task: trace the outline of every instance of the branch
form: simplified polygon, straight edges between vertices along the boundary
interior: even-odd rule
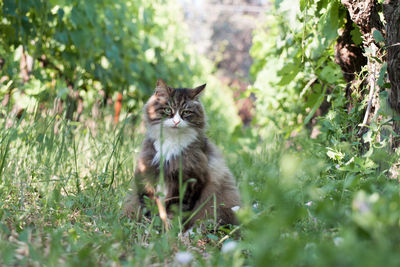
[[[361,134],[362,131],[365,126],[367,126],[367,122],[370,114],[373,100],[375,94],[376,82],[376,64],[374,63],[370,65],[372,65],[372,72],[370,75],[369,84],[370,88],[369,92],[368,103],[365,115],[363,121],[361,125],[361,129],[359,130],[358,134]],[[375,57],[376,55],[377,47],[376,47],[373,42],[371,45],[372,51],[372,57]]]

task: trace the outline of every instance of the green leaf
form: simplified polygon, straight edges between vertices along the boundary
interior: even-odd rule
[[[364,142],[369,143],[371,143],[373,141],[372,132],[370,129],[368,132],[363,135],[363,138]]]
[[[373,31],[373,36],[376,41],[379,42],[384,42],[385,40],[380,31],[376,30]]]
[[[339,72],[338,66],[333,64],[334,63],[330,63],[322,69],[318,75],[321,80],[326,83],[334,84],[340,79],[341,75],[340,70]]]
[[[59,5],[62,6],[64,5],[66,0],[49,0],[50,4],[53,6]]]
[[[384,80],[387,70],[387,62],[384,62],[382,65],[382,66],[379,73],[379,77],[377,82],[378,86],[382,88],[383,86],[384,88]]]
[[[354,43],[354,44],[358,46],[358,45],[362,44],[362,35],[359,28],[356,24],[353,23],[353,29],[350,34],[351,34],[352,40]]]
[[[283,67],[282,69],[278,71],[278,75],[282,77],[281,78],[278,84],[279,85],[281,86],[289,84],[290,82],[294,80],[298,73],[299,73],[300,69],[298,65],[294,63],[290,64],[288,64]]]
[[[317,110],[321,105],[325,97],[326,90],[326,86],[325,86],[322,93],[321,94],[315,103],[312,109],[308,115],[306,117],[303,124],[304,125],[308,124],[308,123],[311,119]]]
[[[343,21],[341,17],[339,17],[339,8],[340,8],[339,4],[335,1],[329,3],[325,12],[319,21],[318,27],[319,31],[325,33],[318,38],[321,38],[321,43],[322,43],[326,46],[330,45],[331,41],[336,40],[337,36],[337,31],[340,27],[340,23]]]
[[[307,6],[308,4],[308,0],[300,0],[300,10],[303,12]]]

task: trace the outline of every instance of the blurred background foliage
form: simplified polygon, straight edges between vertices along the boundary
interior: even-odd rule
[[[209,266],[377,266],[381,265],[398,266],[397,245],[400,238],[400,193],[398,182],[399,154],[391,146],[395,134],[392,129],[395,116],[387,104],[389,85],[385,65],[384,33],[374,33],[374,42],[382,53],[374,54],[366,44],[364,32],[349,19],[347,8],[339,0],[207,1],[209,9],[199,15],[201,21],[213,16],[209,11],[220,7],[222,11],[264,14],[253,34],[249,60],[246,49],[229,50],[238,40],[248,47],[248,34],[236,29],[229,12],[212,19],[217,32],[227,35],[213,38],[228,40],[227,53],[218,54],[220,47],[202,45],[205,54],[200,54],[192,44],[199,36],[191,7],[198,8],[199,1],[165,1],[123,0],[109,1],[39,0],[25,1],[1,0],[0,5],[0,94],[3,99],[1,108],[0,157],[0,265],[77,265],[161,265],[185,264],[177,256],[179,251],[189,252],[194,265]],[[188,241],[178,236],[178,222],[170,233],[162,233],[160,220],[156,218],[149,222],[130,221],[120,216],[121,203],[131,180],[143,132],[140,126],[141,107],[151,94],[157,77],[163,78],[173,87],[190,87],[208,82],[203,101],[208,112],[209,135],[221,148],[240,188],[243,204],[238,211],[241,237],[237,238],[226,229],[205,234],[195,233]],[[337,61],[337,46],[347,24],[352,26],[350,34],[352,42],[363,51],[365,63],[348,81]],[[379,88],[374,95],[374,106],[367,124],[362,124],[368,104],[370,64],[376,64],[375,80]],[[112,119],[119,107],[117,119],[113,124]],[[244,67],[236,64],[243,59]]]
[[[317,1],[313,4],[309,4],[300,11],[300,2],[294,3],[287,1],[277,1],[274,7],[275,11],[271,12],[264,25],[255,32],[254,42],[250,52],[254,60],[251,70],[254,81],[253,90],[257,93],[259,105],[257,114],[269,114],[265,116],[259,116],[258,124],[265,125],[273,120],[276,129],[284,133],[288,136],[294,131],[298,132],[302,127],[308,125],[327,95],[331,95],[330,100],[336,102],[340,107],[344,105],[342,97],[345,85],[340,68],[334,61],[334,45],[338,36],[338,30],[343,26],[346,11],[339,1]]]
[[[39,102],[41,107],[52,107],[56,98],[64,104],[65,116],[69,119],[78,118],[82,112],[77,106],[81,105],[88,111],[94,105],[117,100],[117,92],[124,96],[124,110],[137,113],[153,91],[157,77],[162,77],[175,87],[190,87],[205,81],[212,68],[211,64],[198,56],[193,47],[188,44],[187,30],[182,23],[183,18],[179,6],[173,1],[87,1],[83,3],[79,1],[13,1],[1,1],[1,45],[3,84],[1,94],[11,100],[3,105],[14,106],[19,110],[29,108],[30,113]],[[209,86],[211,91],[219,84],[213,86]],[[223,106],[233,107],[228,102]]]

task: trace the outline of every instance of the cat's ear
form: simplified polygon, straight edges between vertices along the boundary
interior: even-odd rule
[[[192,99],[198,98],[199,97],[201,92],[205,89],[206,85],[207,84],[203,84],[203,85],[197,87],[193,89],[192,90],[192,94],[191,92]]]
[[[172,95],[173,91],[173,88],[169,87],[163,80],[159,78],[157,81],[155,92],[156,95],[161,95],[168,96]]]

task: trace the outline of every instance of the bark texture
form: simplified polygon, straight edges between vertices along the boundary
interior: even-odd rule
[[[376,0],[341,0],[342,3],[348,10],[352,21],[360,27],[360,30],[363,36],[364,42],[364,46],[369,46],[374,40],[373,36],[373,32],[375,29],[379,31],[383,31],[383,25],[380,19],[378,14],[379,6]]]
[[[335,61],[340,67],[342,71],[344,79],[348,83],[346,87],[346,97],[348,101],[347,108],[348,113],[350,113],[353,107],[352,93],[354,88],[357,81],[355,80],[356,74],[360,72],[363,66],[367,64],[367,58],[363,54],[363,49],[360,45],[356,45],[353,40],[351,33],[354,28],[354,24],[350,16],[349,12],[347,12],[347,20],[343,31],[337,40],[335,47]]]
[[[390,83],[391,87],[390,91],[389,102],[392,109],[398,114],[400,113],[400,2],[397,0],[386,0],[383,5],[383,11],[385,19],[387,23],[386,27],[387,65],[388,76]],[[394,132],[398,134],[400,133],[400,121],[394,121],[393,128]],[[392,140],[392,147],[395,148],[399,147],[400,143],[399,137]]]
[[[355,77],[355,73],[360,72],[362,67],[367,64],[367,58],[363,54],[363,50],[360,46],[356,45],[352,39],[351,31],[354,29],[353,22],[350,17],[350,13],[347,13],[347,21],[344,29],[342,33],[338,39],[335,48],[335,59],[336,63],[340,65],[345,81],[349,82],[353,81]]]
[[[364,117],[361,124],[362,126],[358,133],[361,137],[369,128],[363,127],[369,124],[372,118],[374,117],[379,106],[379,101],[378,97],[379,89],[376,83],[377,78],[377,73],[381,67],[379,62],[375,58],[381,58],[382,56],[380,53],[379,45],[375,42],[373,33],[376,30],[380,32],[384,35],[384,28],[379,16],[379,10],[380,6],[376,0],[341,0],[341,2],[347,9],[351,19],[360,29],[362,35],[364,51],[367,47],[371,53],[367,59],[368,78],[360,86],[368,89],[368,105],[366,109]],[[347,74],[346,80],[350,79],[352,77]]]
[[[389,80],[391,85],[390,102],[391,106],[396,112],[400,113],[400,2],[397,0],[386,0],[384,3],[384,13],[385,19],[387,23],[387,33],[386,37],[387,45],[387,54],[388,72]]]

